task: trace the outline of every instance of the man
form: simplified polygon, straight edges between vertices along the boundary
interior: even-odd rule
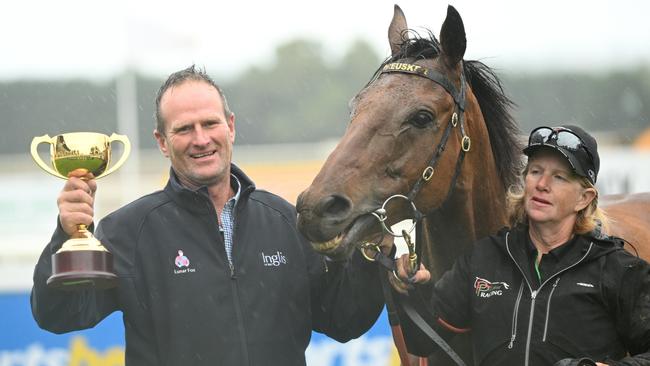
[[[126,333],[126,365],[305,365],[304,352],[314,329],[342,342],[360,336],[373,324],[382,309],[383,299],[375,266],[357,255],[348,263],[332,262],[316,254],[296,229],[296,213],[293,206],[273,194],[256,189],[253,183],[231,160],[235,131],[235,115],[229,110],[224,94],[208,75],[193,66],[171,75],[161,87],[156,99],[156,128],[154,135],[161,151],[171,162],[170,179],[164,189],[141,198],[109,215],[99,223],[95,234],[114,256],[120,286],[109,290],[87,290],[71,293],[49,289],[45,282],[51,274],[50,257],[75,230],[77,224],[92,225],[95,181],[70,177],[59,196],[59,225],[36,267],[31,300],[33,315],[42,328],[58,333],[92,327],[113,311],[122,311]]]

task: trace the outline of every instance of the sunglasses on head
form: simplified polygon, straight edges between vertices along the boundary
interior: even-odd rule
[[[589,167],[593,167],[593,157],[582,139],[572,131],[563,127],[539,127],[532,131],[529,137],[528,146],[545,145],[551,145],[566,149],[583,157],[580,160],[587,163]]]
[[[528,143],[528,146],[535,145],[549,144],[568,149],[574,151],[578,151],[581,147],[588,153],[589,153],[580,137],[570,130],[562,127],[557,127],[553,128],[547,127],[539,127],[531,132]]]

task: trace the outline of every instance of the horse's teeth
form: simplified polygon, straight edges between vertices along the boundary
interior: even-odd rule
[[[316,251],[323,253],[325,253],[329,251],[338,247],[343,238],[343,233],[340,233],[334,238],[328,241],[319,243],[312,243],[312,245]]]

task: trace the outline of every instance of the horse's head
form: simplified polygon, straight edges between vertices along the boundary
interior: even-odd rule
[[[383,205],[390,196],[397,194],[408,196],[420,212],[428,212],[442,205],[456,183],[464,150],[469,150],[470,144],[466,124],[484,125],[480,108],[465,80],[463,61],[466,44],[463,22],[456,10],[450,6],[441,30],[439,44],[435,38],[409,38],[405,16],[397,5],[395,12],[388,33],[392,56],[382,65],[368,84],[351,102],[351,118],[345,134],[312,183],[298,198],[299,228],[306,237],[311,240],[316,250],[331,255],[340,256],[349,254],[357,244],[373,239],[382,232],[377,218],[371,214]],[[407,200],[395,199],[387,205],[387,222],[391,224],[413,216],[413,209]]]

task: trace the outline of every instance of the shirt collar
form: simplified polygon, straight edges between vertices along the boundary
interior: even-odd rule
[[[563,244],[553,249],[547,253],[553,256],[558,261],[567,254],[577,241],[578,237],[579,236],[575,235],[573,237]],[[537,257],[537,248],[535,247],[529,234],[527,236],[527,244],[526,246],[528,255],[531,257]]]

